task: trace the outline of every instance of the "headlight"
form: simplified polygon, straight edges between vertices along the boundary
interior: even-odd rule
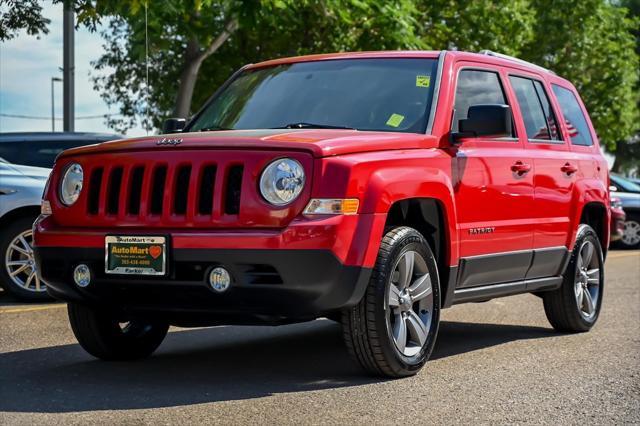
[[[305,181],[305,175],[303,167],[298,161],[288,158],[283,158],[270,163],[264,170],[260,179],[260,191],[263,197],[270,203],[277,206],[282,206],[290,203],[296,199],[303,190]]]
[[[71,163],[65,170],[59,189],[59,195],[63,204],[70,206],[76,202],[82,189],[83,183],[83,170],[79,163]]]

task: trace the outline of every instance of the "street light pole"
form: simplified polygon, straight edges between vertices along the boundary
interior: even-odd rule
[[[55,103],[54,86],[54,82],[61,82],[62,80],[61,78],[57,77],[52,77],[51,80],[51,112],[52,128],[52,132],[55,132]]]
[[[64,0],[63,23],[63,127],[64,131],[74,131],[75,112],[74,111],[74,75],[75,71],[74,60],[74,13],[73,2],[69,0]]]

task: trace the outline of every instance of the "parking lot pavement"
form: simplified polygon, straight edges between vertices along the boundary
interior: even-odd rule
[[[276,328],[260,327],[222,327],[172,331],[155,356],[145,361],[129,363],[104,363],[87,356],[75,342],[62,304],[21,305],[0,294],[0,424],[107,423],[258,423],[262,424],[335,423],[554,423],[587,423],[603,424],[640,422],[640,251],[611,252],[606,265],[605,302],[598,325],[589,333],[571,335],[555,333],[546,321],[540,299],[530,294],[476,304],[457,306],[444,312],[436,350],[426,368],[413,378],[397,380],[374,379],[363,376],[344,351],[338,324],[325,320]]]

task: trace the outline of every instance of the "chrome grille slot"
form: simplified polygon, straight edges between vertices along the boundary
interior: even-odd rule
[[[205,165],[202,170],[198,187],[198,207],[197,212],[201,215],[211,215],[213,210],[213,204],[215,183],[217,171],[217,165]]]
[[[122,167],[116,167],[111,170],[109,178],[108,186],[107,191],[107,204],[106,213],[109,215],[115,215],[118,213],[120,192],[122,183],[123,169]]]
[[[192,167],[189,165],[182,165],[178,167],[175,177],[175,182],[173,190],[174,195],[173,202],[173,213],[179,215],[186,215],[189,190],[189,186]]]
[[[159,166],[154,170],[151,185],[151,200],[149,208],[149,213],[155,215],[161,215],[163,208],[163,201],[165,189],[167,172],[167,165],[163,165]]]
[[[244,167],[241,165],[232,165],[228,170],[226,178],[226,189],[224,205],[224,213],[230,215],[236,215],[239,213],[241,192],[243,173]]]
[[[90,176],[88,188],[88,201],[87,210],[88,214],[93,215],[97,215],[99,211],[100,194],[100,190],[102,182],[103,172],[103,168],[100,167],[93,170]]]
[[[144,166],[136,166],[133,170],[130,176],[129,194],[128,199],[127,213],[130,214],[135,215],[139,214],[142,191],[142,187],[144,174]]]

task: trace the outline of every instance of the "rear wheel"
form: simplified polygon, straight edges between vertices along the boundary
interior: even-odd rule
[[[430,248],[422,235],[414,229],[407,227],[399,227],[391,230],[384,236],[373,273],[365,295],[358,305],[343,312],[342,324],[345,341],[351,355],[369,373],[390,377],[401,377],[416,374],[427,361],[434,347],[439,324],[440,308],[439,280],[435,259]]]
[[[124,322],[105,311],[98,310],[80,304],[68,303],[68,313],[70,322],[73,332],[81,346],[91,355],[104,360],[131,360],[144,358],[152,354],[163,341],[168,331],[168,324],[139,320],[133,320]]]
[[[592,228],[583,224],[579,228],[574,249],[571,256],[570,262],[565,273],[562,287],[552,292],[547,292],[543,294],[545,313],[552,326],[559,331],[576,332],[582,332],[590,330],[597,321],[602,303],[604,283],[603,252],[596,234]]]

